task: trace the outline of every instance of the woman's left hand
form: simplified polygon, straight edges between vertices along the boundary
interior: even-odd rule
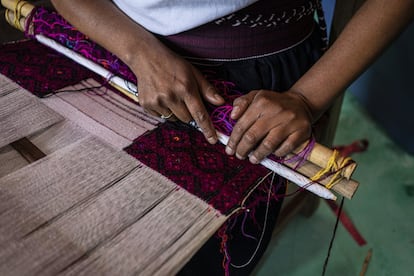
[[[311,109],[305,97],[298,93],[292,91],[288,91],[284,93],[279,93],[267,90],[256,90],[236,99],[233,104],[233,110],[231,114],[232,119],[237,120],[229,139],[226,149],[226,153],[230,155],[235,154],[238,159],[245,159],[248,155],[250,162],[257,163],[273,152],[278,157],[284,156],[293,150],[310,137],[311,133],[313,116]]]

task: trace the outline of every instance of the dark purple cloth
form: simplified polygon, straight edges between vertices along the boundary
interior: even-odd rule
[[[2,45],[0,47],[0,73],[8,77],[32,93],[40,97],[46,96],[56,90],[79,83],[82,80],[93,77],[98,78],[96,74],[82,67],[56,52],[42,45],[35,41],[29,40]]]
[[[265,55],[275,53],[291,47],[299,43],[308,37],[312,32],[316,25],[314,19],[315,12],[317,9],[318,1],[314,0],[261,0],[243,9],[201,26],[175,35],[159,37],[165,44],[177,52],[186,57],[207,59],[240,59]]]

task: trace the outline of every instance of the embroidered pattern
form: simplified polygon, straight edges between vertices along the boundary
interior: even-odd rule
[[[246,26],[251,28],[262,27],[267,28],[272,27],[276,27],[291,23],[300,21],[304,16],[308,16],[315,12],[316,7],[313,1],[309,1],[306,5],[281,12],[277,14],[273,13],[267,15],[259,14],[250,14],[234,13],[216,20],[215,23],[217,25],[221,25],[225,24],[230,25],[234,27]]]

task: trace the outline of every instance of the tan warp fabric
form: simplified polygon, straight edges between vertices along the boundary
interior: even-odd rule
[[[27,136],[37,131],[45,128],[63,120],[63,117],[40,102],[38,99],[4,76],[0,74],[0,140],[0,148],[1,148],[19,139]]]
[[[66,119],[75,123],[92,134],[104,140],[116,148],[121,149],[131,144],[133,140],[147,131],[155,128],[158,123],[160,123],[160,119],[145,113],[143,109],[135,103],[133,103],[122,96],[108,89],[92,79],[87,79],[75,85],[66,87],[56,94],[50,97],[40,100],[45,104],[66,118]],[[61,92],[63,91],[72,91],[70,92]]]
[[[2,174],[0,178],[0,275],[132,275],[170,275],[176,273],[220,226],[225,222],[226,218],[206,203],[178,186],[157,172],[145,166],[114,145],[93,135],[72,121],[64,119],[20,87],[11,85],[7,79],[0,100],[0,126],[6,121],[8,130],[15,117],[19,117],[19,123],[11,126],[24,129],[18,136],[14,134],[2,136],[4,144],[26,134],[29,141],[47,155],[30,164],[19,158],[18,153],[7,145],[0,148]],[[44,123],[32,124],[29,130],[22,125],[28,122],[29,113],[39,115]],[[11,161],[19,165],[14,168],[2,164]],[[20,116],[19,110],[26,108],[30,111]],[[92,120],[103,118],[98,113]],[[150,127],[155,125],[144,121]],[[130,116],[129,112],[121,118]]]
[[[30,274],[52,275],[60,272],[73,275],[126,275],[149,270],[147,275],[154,275],[159,268],[168,271],[175,271],[218,229],[225,219],[203,201],[181,189],[158,173],[142,165],[121,151],[117,151],[91,135],[0,179],[0,274],[25,275]],[[173,264],[166,262],[173,257],[182,261]],[[190,253],[180,249],[191,247]],[[209,230],[203,234],[203,228]],[[169,266],[163,268],[163,263]]]

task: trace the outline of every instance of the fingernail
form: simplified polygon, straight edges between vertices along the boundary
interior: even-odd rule
[[[215,144],[217,142],[217,138],[213,137],[208,137],[207,139],[210,144]]]
[[[219,101],[222,101],[223,99],[220,94],[216,93],[215,95],[214,93],[214,98]]]
[[[239,160],[243,160],[246,158],[236,153],[236,158],[241,159]]]
[[[253,164],[258,164],[259,162],[257,158],[253,155],[252,155],[249,157],[249,161]]]
[[[225,149],[226,154],[231,155],[235,154],[234,153],[233,149],[231,147],[227,146]]]
[[[230,117],[231,116],[232,117],[236,116],[240,109],[238,106],[235,106],[232,110]]]

